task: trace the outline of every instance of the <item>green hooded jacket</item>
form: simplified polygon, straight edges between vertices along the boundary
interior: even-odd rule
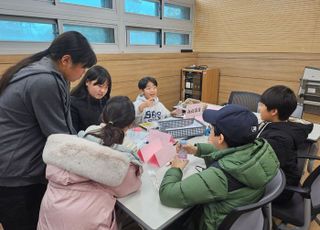
[[[198,148],[196,156],[204,158],[207,168],[203,171],[190,176],[182,180],[183,175],[181,170],[177,168],[172,168],[167,171],[162,181],[159,193],[161,202],[167,206],[178,208],[183,208],[201,204],[201,209],[199,223],[191,228],[206,230],[206,229],[215,230],[226,216],[234,208],[256,202],[261,198],[264,192],[265,186],[276,174],[279,167],[279,162],[271,146],[263,139],[256,139],[254,143],[249,144],[237,147],[220,150],[215,149],[213,145],[209,144],[197,144]],[[228,182],[224,171],[246,186],[234,190],[228,193]],[[220,168],[210,167],[214,161],[218,161]]]

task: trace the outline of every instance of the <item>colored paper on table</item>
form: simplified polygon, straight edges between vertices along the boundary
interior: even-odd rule
[[[139,126],[144,129],[148,131],[150,130],[159,128],[159,125],[157,121],[150,121],[152,122],[148,122],[140,123]]]
[[[158,139],[156,139],[144,145],[138,152],[138,154],[141,160],[145,162],[148,162],[153,155],[163,147],[162,142]]]
[[[207,109],[214,110],[220,110],[223,106],[220,105],[208,104]]]
[[[176,154],[176,150],[175,146],[171,145],[167,145],[165,146],[164,146],[158,151],[149,159],[148,163],[152,165],[157,167],[161,167],[165,165],[165,164],[173,159]]]
[[[136,129],[130,129],[126,132],[125,139],[124,137],[125,141],[127,139],[134,143],[137,147],[139,149],[146,143],[148,136],[149,135],[147,131],[143,130],[141,130],[137,131]]]
[[[150,130],[149,133],[148,139],[149,143],[155,140],[160,140],[163,145],[168,145],[166,144],[172,143],[173,145],[174,141],[172,135],[170,135],[170,134],[155,130]]]
[[[154,130],[150,130],[147,143],[138,151],[138,154],[141,160],[153,166],[160,167],[167,163],[168,162],[173,158],[176,153],[175,146],[173,146],[174,141],[173,137],[169,134]]]
[[[208,104],[206,109],[215,110],[219,110],[224,106],[218,105]],[[208,124],[203,120],[202,116],[202,112],[200,115],[195,116],[195,119],[205,124]]]

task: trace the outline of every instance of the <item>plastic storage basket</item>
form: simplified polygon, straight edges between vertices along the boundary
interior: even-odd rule
[[[204,124],[199,121],[193,118],[189,119],[180,119],[176,120],[158,121],[160,131],[165,132],[170,134],[175,138],[185,138],[204,135],[204,134],[206,127]]]

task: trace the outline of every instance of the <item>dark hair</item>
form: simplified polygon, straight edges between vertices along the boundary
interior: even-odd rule
[[[70,55],[72,60],[72,64],[82,64],[84,68],[89,68],[97,62],[96,56],[90,45],[85,37],[81,33],[74,31],[69,31],[62,34],[55,38],[51,44],[48,49],[45,50],[32,55],[20,61],[15,65],[7,69],[0,80],[0,95],[3,92],[15,74],[21,69],[37,61],[46,56],[49,56],[53,61],[57,61],[65,55]]]
[[[109,73],[104,67],[97,65],[92,67],[86,72],[86,73],[82,79],[77,86],[72,89],[71,94],[72,96],[81,97],[87,97],[88,95],[88,90],[86,84],[87,81],[96,81],[95,85],[101,85],[107,82],[108,88],[108,90],[106,94],[102,99],[104,99],[108,100],[110,97],[111,90],[112,86],[112,82],[111,77]]]
[[[242,145],[244,144],[238,144],[233,141],[228,138],[230,137],[228,137],[220,131],[221,130],[216,127],[217,126],[212,126],[212,127],[214,130],[214,136],[219,136],[221,133],[224,137],[224,140],[228,146],[229,147],[237,147]]]
[[[91,133],[87,133],[100,138],[103,140],[103,145],[107,146],[111,146],[114,144],[122,144],[125,135],[122,129],[129,126],[134,122],[135,118],[135,111],[134,106],[130,99],[126,96],[116,96],[109,99],[102,113],[102,119],[105,125],[99,132]]]
[[[154,78],[150,76],[146,76],[139,80],[138,84],[138,88],[142,90],[144,90],[149,82],[151,82],[156,86],[158,86],[158,84],[155,78]]]
[[[297,107],[297,100],[296,96],[293,91],[289,88],[285,86],[281,85],[277,85],[267,89],[261,96],[260,101],[261,102],[266,106],[268,111],[273,110],[271,109],[276,109],[278,110],[278,114],[279,120],[287,120]]]

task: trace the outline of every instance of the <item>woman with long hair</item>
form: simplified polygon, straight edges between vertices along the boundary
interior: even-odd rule
[[[45,165],[42,159],[42,152],[48,136],[55,133],[67,133],[72,134],[76,133],[72,126],[70,111],[69,81],[78,81],[85,71],[96,63],[96,56],[85,37],[78,32],[70,31],[59,35],[46,50],[37,53],[22,60],[4,72],[0,80],[0,163],[0,222],[5,229],[36,229],[40,204],[42,198],[46,188],[45,171]]]

